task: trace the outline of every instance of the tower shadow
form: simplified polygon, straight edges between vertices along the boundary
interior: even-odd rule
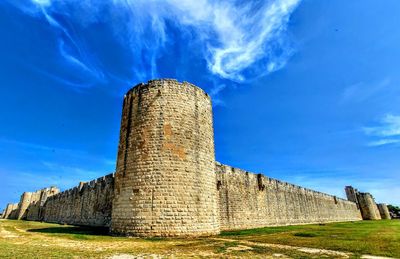
[[[37,233],[56,234],[66,234],[77,235],[75,234],[84,235],[88,235],[105,236],[109,236],[109,228],[105,227],[97,227],[77,226],[67,226],[63,227],[52,227],[33,229],[28,229],[27,232]]]

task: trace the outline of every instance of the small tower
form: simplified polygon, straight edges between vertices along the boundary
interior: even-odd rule
[[[17,214],[17,219],[25,219],[26,217],[27,210],[31,202],[32,193],[28,192],[24,192],[21,197],[19,205],[19,208]]]
[[[359,208],[359,204],[357,198],[358,191],[351,186],[346,186],[345,189],[346,195],[348,200],[356,203],[358,208]]]
[[[210,235],[219,233],[219,219],[217,198],[212,110],[210,97],[201,89],[189,83],[180,83],[175,80],[153,80],[145,84],[140,84],[128,91],[124,99],[123,106],[115,181],[115,187],[112,213],[111,232],[118,235],[149,236],[189,236]]]
[[[381,218],[378,208],[374,200],[373,196],[369,193],[361,193],[361,192],[357,194],[358,198],[358,199],[362,216],[364,220],[380,220]]]
[[[13,204],[9,203],[8,203],[5,210],[3,217],[4,219],[8,219],[13,209]]]
[[[388,208],[386,204],[382,203],[378,204],[377,204],[379,211],[380,214],[382,219],[391,219],[390,213]]]

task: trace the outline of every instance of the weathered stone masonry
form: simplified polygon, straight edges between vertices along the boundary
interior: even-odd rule
[[[124,100],[117,165],[111,231],[116,234],[147,236],[151,235],[171,236],[215,234],[219,232],[219,221],[215,172],[215,163],[212,112],[212,107],[210,98],[204,91],[197,87],[188,83],[179,83],[169,80],[156,80],[145,84],[141,84],[130,90],[126,95]]]
[[[363,220],[374,220],[387,219],[391,219],[390,214],[388,208],[386,204],[376,204],[374,197],[370,193],[366,193],[360,192],[356,189],[351,186],[346,186],[345,189],[348,200],[354,202],[360,210]]]
[[[217,164],[217,174],[219,194],[220,214],[221,230],[256,228],[262,226],[274,226],[296,224],[303,224],[342,221],[352,221],[361,220],[361,215],[355,203],[322,193],[284,182],[267,177],[261,174],[255,174],[221,164]]]
[[[365,219],[383,219],[390,218],[386,204],[376,205],[372,195],[361,193],[351,187],[345,187],[348,201],[326,194],[318,192],[267,177],[262,174],[255,174],[215,162],[212,111],[211,99],[203,90],[189,83],[180,83],[175,80],[164,79],[150,81],[146,84],[140,84],[129,91],[124,98],[116,170],[115,174],[108,175],[60,193],[55,187],[44,189],[34,193],[23,193],[19,204],[9,204],[2,214],[2,218],[36,220],[65,224],[110,227],[112,234],[142,236],[193,236],[217,234],[222,230],[256,228],[256,227],[360,220]]]
[[[87,183],[80,183],[79,186],[55,195],[48,198],[44,206],[43,213],[41,220],[48,222],[78,225],[109,227],[111,220],[111,211],[114,189],[114,175],[110,174]]]

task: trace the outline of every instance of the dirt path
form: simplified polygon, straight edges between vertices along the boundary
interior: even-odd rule
[[[265,243],[261,243],[257,242],[242,240],[231,239],[221,238],[214,238],[214,240],[230,242],[236,242],[252,250],[251,246],[256,246],[273,248],[277,248],[287,250],[295,250],[297,251],[315,255],[320,255],[333,256],[341,258],[348,258],[354,254],[349,252],[344,252],[332,250],[315,248],[304,247],[285,245]],[[361,258],[368,259],[395,259],[390,257],[385,257],[366,255],[362,255]]]
[[[3,238],[18,238],[19,236],[11,232],[6,230],[2,227],[0,225],[0,237]]]
[[[242,240],[231,239],[221,238],[213,238],[214,240],[230,242],[237,242],[242,245],[249,246],[255,246],[273,248],[277,248],[287,250],[295,250],[297,251],[315,255],[325,255],[338,257],[343,258],[349,258],[352,254],[353,253],[349,253],[331,250],[314,248],[305,247],[293,246],[276,244],[264,243]]]

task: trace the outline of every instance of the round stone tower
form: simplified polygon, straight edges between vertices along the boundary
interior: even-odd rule
[[[388,208],[386,204],[380,203],[382,204],[377,204],[379,211],[380,214],[382,219],[391,219],[390,213]]]
[[[370,193],[359,193],[358,198],[359,204],[363,219],[366,220],[380,220],[381,218],[379,211],[373,197]]]
[[[124,98],[115,181],[115,188],[112,212],[111,232],[120,235],[147,236],[189,236],[210,235],[219,233],[219,218],[218,214],[212,110],[210,97],[201,89],[189,83],[180,83],[175,80],[151,80],[146,84],[140,84],[128,91]]]

